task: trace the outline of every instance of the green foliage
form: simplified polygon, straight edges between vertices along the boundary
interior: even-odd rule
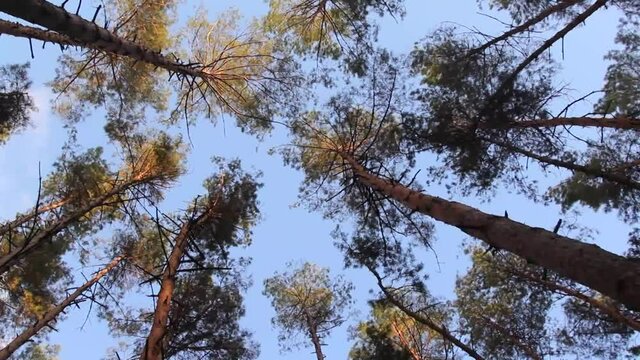
[[[356,342],[350,352],[349,358],[353,360],[382,360],[386,359],[409,360],[430,360],[445,359],[443,344],[439,339],[440,335],[399,310],[392,305],[385,301],[370,302],[371,309],[370,320],[359,324],[355,332]],[[440,323],[446,316],[438,311],[439,310],[431,306],[427,308],[429,318]]]
[[[271,129],[273,117],[283,108],[289,106],[284,100],[286,96],[291,96],[297,82],[295,65],[282,54],[256,21],[249,24],[246,29],[242,29],[243,20],[238,11],[230,10],[217,16],[215,20],[210,20],[205,10],[201,9],[190,18],[183,32],[185,38],[189,39],[185,56],[198,64],[204,76],[176,85],[177,90],[178,104],[172,114],[172,120],[177,120],[184,115],[189,122],[194,116],[201,115],[214,119],[223,114],[230,114],[236,117],[238,126],[244,131],[260,135]]]
[[[270,11],[265,20],[265,29],[283,37],[282,41],[290,46],[295,53],[309,56],[337,58],[344,52],[354,53],[353,45],[368,47],[368,41],[375,31],[375,26],[370,23],[370,14],[400,16],[404,15],[403,0],[301,0],[269,0],[269,7]]]
[[[549,292],[542,289],[533,288],[504,271],[502,266],[496,264],[493,258],[486,254],[480,249],[471,250],[473,264],[467,274],[457,280],[456,287],[457,298],[456,303],[460,316],[460,329],[470,337],[470,343],[476,345],[486,354],[491,354],[491,358],[500,359],[505,358],[516,359],[529,357],[525,346],[541,356],[548,353],[549,339],[550,334],[546,330],[547,315],[553,300]],[[510,256],[504,266],[525,267],[525,262]]]
[[[59,360],[58,354],[60,351],[60,345],[38,344],[31,343],[26,346],[24,350],[17,354],[15,358],[17,360]]]
[[[168,341],[166,357],[181,359],[196,358],[219,359],[255,359],[258,354],[258,346],[250,341],[250,333],[245,330],[240,329],[238,322],[244,315],[241,291],[235,278],[231,276],[219,284],[215,284],[210,272],[201,272],[191,275],[184,275],[177,284],[173,301],[178,305],[171,308]]]
[[[441,158],[442,167],[430,166],[430,171],[434,179],[444,179],[454,174],[458,179],[456,191],[468,193],[472,190],[484,191],[493,189],[499,179],[509,183],[520,183],[517,179],[523,169],[517,154],[511,150],[496,146],[486,139],[496,139],[518,146],[525,143],[527,149],[539,150],[544,154],[554,154],[556,150],[554,143],[545,138],[531,137],[533,131],[509,131],[510,124],[522,119],[530,119],[545,114],[545,102],[553,95],[550,81],[551,69],[543,60],[528,70],[502,94],[497,93],[520,59],[513,52],[503,48],[489,49],[481,55],[469,55],[481,43],[473,37],[458,35],[455,28],[444,28],[433,33],[414,49],[411,55],[412,72],[421,79],[422,85],[414,90],[412,96],[421,107],[416,112],[403,114],[404,138],[408,147],[419,151],[430,149]]]
[[[69,50],[59,58],[60,65],[56,70],[56,77],[50,84],[54,93],[62,96],[55,103],[54,109],[72,125],[84,119],[92,109],[105,107],[107,115],[106,132],[112,138],[119,138],[136,126],[143,123],[148,109],[160,113],[168,108],[169,91],[163,74],[155,69],[154,65],[95,51],[77,52]],[[174,46],[174,39],[168,31],[174,20],[176,1],[170,0],[155,1],[137,0],[111,0],[106,3],[107,13],[111,24],[115,24],[118,36],[135,42],[153,51],[167,50]]]
[[[630,319],[637,319],[637,314],[626,310],[617,303],[590,290],[582,288],[556,275],[508,254],[500,253],[490,254],[479,248],[470,247],[469,251],[472,257],[473,265],[467,274],[458,279],[456,286],[457,299],[456,304],[463,333],[469,337],[471,342],[492,358],[531,358],[531,353],[544,357],[565,357],[574,356],[587,359],[617,359],[630,358],[637,341],[633,336],[634,332],[628,325],[611,316],[604,311],[572,295],[578,293],[594,300]]]
[[[640,74],[636,71],[640,65],[640,36],[638,32],[640,25],[637,20],[621,21],[616,39],[616,43],[621,45],[622,49],[616,49],[609,52],[605,59],[611,62],[607,70],[605,77],[604,95],[596,106],[596,111],[604,113],[613,113],[617,115],[626,116],[636,118],[640,116]]]
[[[331,330],[346,321],[345,314],[352,302],[351,295],[353,285],[347,282],[340,276],[333,278],[329,275],[329,270],[310,263],[306,263],[290,272],[278,273],[264,281],[264,294],[269,297],[276,314],[272,321],[273,325],[280,328],[279,342],[285,351],[302,344],[311,345],[310,339],[296,343],[295,336],[301,334],[307,336],[311,333],[315,333],[321,341]]]
[[[0,67],[0,145],[5,142],[14,133],[24,128],[29,123],[30,115],[30,111],[35,109],[32,99],[28,92],[31,85],[27,72],[29,67],[29,63],[19,64],[7,65]]]
[[[160,277],[174,245],[174,239],[183,224],[204,211],[213,211],[212,220],[190,229],[189,243],[181,260],[170,307],[166,349],[166,358],[185,359],[200,358],[221,359],[254,359],[258,353],[257,346],[251,341],[249,332],[240,328],[238,323],[243,314],[242,293],[248,286],[243,275],[249,260],[230,256],[231,251],[239,247],[248,246],[251,242],[251,229],[259,217],[257,192],[261,185],[256,180],[256,176],[242,171],[240,161],[225,162],[220,159],[215,159],[218,171],[204,182],[205,195],[197,197],[185,211],[172,214],[158,212],[158,218],[152,218],[145,214],[130,218],[129,226],[116,234],[112,252],[124,252],[130,256],[130,266],[110,288],[108,294],[102,294],[110,299],[124,299],[134,290],[140,290],[140,283],[154,283]],[[123,308],[111,302],[101,310],[100,316],[107,320],[113,335],[133,337],[137,339],[147,338],[153,315],[153,308]],[[144,342],[136,340],[135,345],[137,353],[144,347]]]

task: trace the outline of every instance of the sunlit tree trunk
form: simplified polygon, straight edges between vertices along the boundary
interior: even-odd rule
[[[21,215],[16,218],[15,219],[4,224],[0,225],[0,237],[11,231],[19,227],[36,218],[40,215],[47,212],[60,208],[69,202],[66,200],[61,200],[50,203],[38,206],[31,211],[27,214]]]
[[[69,306],[77,302],[76,301],[84,292],[95,284],[115,267],[125,258],[121,256],[118,256],[111,261],[107,266],[95,274],[94,277],[78,288],[63,301],[54,307],[50,309],[31,327],[12,340],[7,346],[0,350],[0,360],[4,360],[9,359],[12,354],[27,342],[43,328],[53,321]]]
[[[640,264],[605,250],[593,244],[589,244],[559,235],[541,228],[531,227],[504,217],[491,215],[464,204],[415,191],[400,184],[390,182],[369,172],[351,156],[345,153],[340,154],[350,164],[356,176],[356,181],[376,191],[386,195],[411,209],[458,228],[464,232],[485,242],[495,248],[507,251],[557,273],[562,276],[582,284],[624,304],[631,309],[640,311]]]
[[[7,22],[0,23],[0,33],[4,29],[11,35],[59,43],[66,45],[77,45],[87,48],[100,50],[109,53],[124,56],[162,68],[171,72],[196,77],[203,77],[207,74],[194,67],[185,65],[170,59],[157,51],[161,49],[148,49],[131,41],[122,38],[102,27],[77,15],[68,12],[63,8],[42,0],[24,0],[19,1],[0,1],[0,11],[53,31],[65,36],[61,37],[36,28],[12,25]]]
[[[174,241],[174,245],[170,254],[164,271],[162,277],[160,290],[157,297],[156,307],[154,313],[152,326],[148,335],[145,346],[141,355],[141,360],[160,360],[164,359],[164,346],[167,330],[172,298],[175,288],[177,274],[191,234],[195,227],[212,220],[214,213],[215,203],[197,217],[189,220],[182,226]]]

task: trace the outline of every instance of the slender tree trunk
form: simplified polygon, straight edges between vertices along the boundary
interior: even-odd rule
[[[177,73],[194,77],[207,77],[206,73],[197,67],[185,65],[177,61],[172,60],[153,49],[148,49],[140,45],[122,38],[102,27],[77,15],[69,13],[63,8],[42,0],[5,0],[0,2],[0,11],[61,34],[54,34],[40,29],[2,22],[0,26],[0,32],[27,38],[33,38],[68,45],[75,45],[103,51],[107,53],[121,55],[165,69],[172,73]]]
[[[2,225],[0,225],[0,237],[26,223],[30,221],[43,213],[51,211],[59,208],[65,205],[69,200],[61,200],[54,202],[48,204],[39,206],[33,209],[30,213],[19,216],[17,218]]]
[[[530,358],[534,360],[544,360],[535,349],[534,349],[521,338],[513,334],[507,329],[492,319],[482,314],[475,314],[485,323],[492,327],[504,336],[510,339],[514,345],[518,347]]]
[[[112,189],[69,215],[56,222],[52,225],[45,229],[36,233],[32,238],[26,239],[24,243],[16,247],[7,254],[0,257],[0,275],[9,270],[12,265],[29,254],[41,245],[43,241],[48,239],[59,233],[91,211],[103,205],[112,197],[123,192],[127,189],[140,183],[143,180],[134,179],[116,186]]]
[[[593,244],[589,244],[559,235],[541,228],[531,227],[504,217],[488,214],[467,205],[415,191],[400,184],[389,182],[370,173],[351,156],[344,153],[339,153],[350,164],[356,176],[356,181],[397,201],[407,207],[437,220],[456,227],[468,234],[485,242],[496,249],[502,249],[557,273],[562,276],[582,284],[624,304],[631,310],[640,310],[640,264],[605,250]]]
[[[617,308],[574,289],[564,286],[552,281],[542,279],[522,271],[513,269],[505,269],[505,271],[515,276],[538,284],[549,289],[575,298],[582,301],[610,317],[614,320],[629,327],[634,330],[640,332],[640,322],[626,316]]]
[[[393,320],[391,325],[394,332],[398,338],[401,345],[404,348],[409,352],[413,360],[423,360],[421,356],[417,353],[416,349],[413,348],[400,329],[395,321],[394,322]]]
[[[499,88],[495,93],[494,99],[501,99],[505,94],[506,90],[512,86],[521,72],[537,59],[555,43],[565,37],[570,32],[581,24],[585,22],[589,17],[602,8],[605,7],[610,0],[597,0],[581,13],[575,17],[563,28],[548,39],[517,66],[501,84]],[[489,101],[490,105],[495,101]]]
[[[585,0],[562,0],[555,4],[545,9],[535,16],[523,23],[506,32],[501,35],[494,38],[481,46],[470,51],[467,56],[470,56],[481,53],[488,48],[502,41],[506,40],[512,36],[518,34],[527,30],[531,27],[541,22],[552,15],[561,12],[574,5]]]
[[[430,319],[418,313],[413,311],[407,307],[400,301],[385,287],[379,274],[373,267],[366,266],[376,279],[378,286],[388,300],[394,305],[408,316],[414,319],[418,322],[426,326],[441,335],[443,339],[452,343],[466,353],[472,358],[476,360],[486,360],[481,355],[468,345],[463,342],[456,337],[443,326],[438,325]]]
[[[317,327],[313,321],[312,322],[311,318],[309,314],[307,314],[307,322],[309,329],[309,334],[313,345],[317,359],[318,360],[324,360],[325,358],[322,351],[321,342],[319,337],[317,333]]]
[[[626,117],[600,118],[590,117],[563,117],[559,118],[545,119],[518,121],[507,124],[506,127],[521,128],[543,128],[563,126],[593,127],[598,128],[605,128],[622,129],[626,130],[631,129],[640,129],[640,120],[632,118]],[[484,128],[481,124],[480,128]],[[487,126],[489,129],[491,126]]]
[[[609,171],[597,168],[560,160],[541,155],[535,153],[504,142],[484,137],[480,137],[480,139],[496,145],[538,161],[541,163],[552,165],[557,167],[579,172],[590,176],[599,178],[623,185],[631,188],[640,190],[640,183],[634,181],[628,177],[615,172],[615,170],[621,170],[621,168],[613,169]]]
[[[143,360],[160,360],[164,359],[164,345],[171,306],[171,301],[175,287],[176,279],[180,264],[188,244],[189,238],[194,227],[198,226],[212,219],[214,215],[213,210],[215,208],[215,204],[206,210],[195,219],[191,219],[184,224],[175,239],[173,248],[169,256],[166,267],[163,273],[161,283],[161,287],[157,297],[156,308],[154,312],[153,322],[142,353],[140,359]]]
[[[43,328],[56,319],[60,313],[64,311],[69,306],[75,303],[79,296],[80,296],[114,268],[125,258],[120,256],[115,258],[104,268],[95,274],[94,277],[78,288],[63,301],[46,312],[41,319],[36,322],[33,326],[26,330],[17,337],[12,340],[7,346],[0,350],[0,360],[4,360],[9,359],[12,354],[27,342]]]

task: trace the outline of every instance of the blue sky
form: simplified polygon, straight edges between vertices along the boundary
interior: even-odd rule
[[[194,147],[188,159],[188,173],[169,194],[164,205],[166,209],[183,208],[191,198],[202,191],[201,182],[213,170],[209,159],[214,155],[240,158],[246,169],[262,170],[264,186],[260,193],[262,220],[255,228],[253,245],[241,254],[254,258],[249,270],[254,283],[246,295],[245,302],[247,313],[241,324],[254,332],[254,338],[261,346],[261,359],[314,359],[311,347],[280,355],[277,344],[277,333],[269,323],[273,313],[267,300],[262,294],[262,280],[277,271],[283,271],[286,261],[310,261],[330,268],[333,273],[343,273],[356,285],[356,307],[362,311],[344,326],[335,330],[325,349],[327,359],[346,359],[350,344],[347,335],[347,325],[354,325],[369,312],[366,303],[375,284],[367,273],[361,270],[343,270],[342,254],[334,248],[330,233],[336,224],[302,208],[293,208],[302,174],[283,166],[280,157],[266,155],[269,148],[287,143],[285,131],[281,128],[261,142],[240,132],[229,119],[214,126],[203,119],[190,131]],[[38,185],[38,162],[45,174],[59,153],[66,136],[60,121],[49,112],[50,93],[44,83],[53,78],[58,49],[50,45],[44,50],[34,43],[36,58],[32,62],[33,95],[39,110],[33,117],[33,127],[14,137],[0,149],[0,211],[2,220],[33,205]],[[477,27],[486,32],[496,34],[500,28],[496,21],[478,14],[474,1],[441,1],[407,0],[407,17],[399,22],[389,19],[382,20],[380,45],[399,53],[408,52],[415,42],[446,21]],[[563,80],[571,84],[576,96],[600,87],[606,65],[601,58],[611,46],[617,23],[615,15],[608,12],[589,19],[586,26],[570,34],[564,41]],[[535,205],[503,188],[489,201],[481,203],[474,199],[454,198],[478,207],[485,211],[500,214],[506,209],[512,218],[534,226],[551,228],[560,217],[583,224],[596,224],[600,232],[595,237],[603,248],[617,252],[624,250],[628,228],[609,214],[596,214],[586,209],[580,216],[562,216],[556,206],[546,207]],[[94,316],[82,330],[87,308],[72,309],[66,320],[58,326],[59,332],[50,336],[50,342],[62,345],[61,359],[97,359],[103,357],[106,348],[118,344]],[[431,276],[429,282],[430,290],[436,295],[450,298],[456,275],[463,273],[467,263],[461,251],[462,242],[467,236],[456,230],[438,224],[435,247],[440,264],[436,266],[433,254],[424,251],[423,259]],[[1,36],[0,41],[0,64],[29,61],[29,46],[27,41]],[[234,5],[249,16],[258,15],[267,8],[262,0],[225,1],[217,0],[203,3],[213,13]],[[86,146],[105,145],[105,139],[101,132],[103,119],[97,114],[86,119],[80,127],[80,137]],[[434,194],[449,197],[443,189],[435,187],[427,189]],[[196,5],[191,2],[184,6],[184,15]],[[549,181],[556,182],[562,177],[551,175]],[[552,51],[557,55],[560,50],[556,45]],[[86,275],[93,269],[84,269]]]

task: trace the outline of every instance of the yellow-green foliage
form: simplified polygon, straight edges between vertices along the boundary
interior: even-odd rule
[[[254,107],[259,100],[259,93],[264,90],[259,84],[264,80],[269,68],[275,63],[273,43],[259,27],[255,21],[243,30],[241,16],[237,10],[230,10],[220,15],[212,22],[205,11],[201,9],[188,21],[184,36],[189,39],[189,53],[185,56],[202,66],[198,68],[207,75],[203,78],[194,79],[196,84],[183,84],[180,97],[182,104],[192,111],[201,112],[211,117],[221,112],[241,114]]]
[[[330,0],[271,0],[269,4],[270,10],[265,20],[265,26],[266,30],[280,35],[293,34],[291,38],[287,37],[287,42],[291,43],[296,51],[302,54],[308,52],[320,52],[336,57],[341,49],[337,39],[348,38],[352,36],[344,11],[339,10]]]

